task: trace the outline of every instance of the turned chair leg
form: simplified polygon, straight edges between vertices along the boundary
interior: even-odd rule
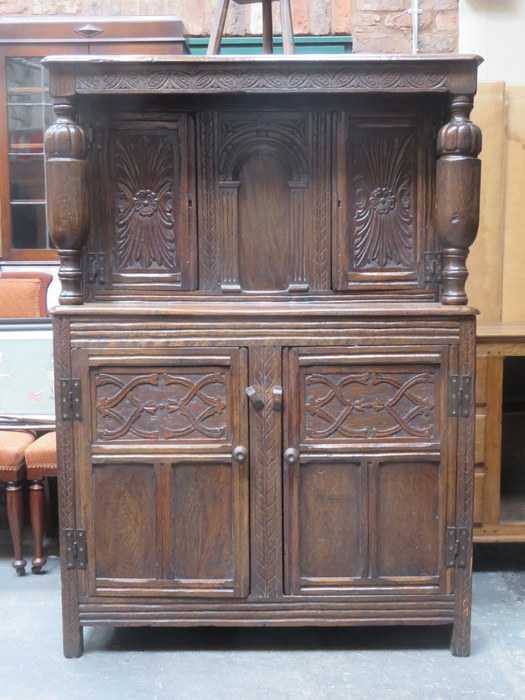
[[[229,3],[229,0],[219,0],[211,32],[207,51],[207,55],[211,55],[218,54],[220,50],[220,46],[223,35]]]
[[[30,495],[30,516],[34,545],[34,557],[32,560],[32,573],[39,573],[48,560],[44,557],[43,548],[43,542],[45,526],[45,499],[43,479],[33,479],[29,487]]]
[[[23,557],[22,549],[23,537],[23,513],[22,486],[20,482],[15,481],[11,481],[6,483],[6,506],[9,525],[14,551],[14,560],[12,564],[18,574],[23,576],[25,573],[26,561]]]

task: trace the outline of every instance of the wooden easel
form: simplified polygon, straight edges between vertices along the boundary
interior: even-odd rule
[[[220,45],[223,34],[228,8],[230,0],[219,0],[210,37],[207,55],[213,55],[220,53]],[[238,4],[250,4],[256,2],[262,2],[263,22],[263,53],[273,53],[273,41],[272,12],[271,3],[277,0],[233,0]],[[279,0],[281,11],[282,34],[283,44],[283,52],[287,54],[293,54],[295,50],[294,44],[290,0]]]

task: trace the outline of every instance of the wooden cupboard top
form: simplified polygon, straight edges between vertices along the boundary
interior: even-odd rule
[[[137,304],[131,303],[106,304],[94,303],[83,305],[62,305],[51,310],[52,315],[95,316],[116,316],[129,318],[138,315],[145,316],[201,316],[211,320],[220,316],[289,317],[306,317],[319,316],[323,318],[404,317],[418,318],[471,316],[478,313],[476,309],[466,306],[448,306],[437,303],[431,304],[387,303],[355,303],[349,304],[347,300],[313,302],[312,297],[305,297],[304,301],[265,301],[250,297],[245,300],[227,300],[201,296],[191,301],[181,301]]]
[[[412,93],[444,92],[467,95],[475,93],[477,84],[477,67],[483,59],[474,55],[431,56],[358,54],[354,55],[304,55],[284,56],[266,55],[254,57],[248,56],[54,56],[47,57],[44,62],[51,70],[50,94],[57,96],[80,94],[103,94],[188,93],[192,94],[317,93],[379,92]]]

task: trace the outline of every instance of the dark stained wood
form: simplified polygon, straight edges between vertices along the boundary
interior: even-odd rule
[[[476,58],[231,58],[83,61],[50,60],[52,90],[58,105],[67,97],[78,109],[78,124],[93,136],[85,185],[93,213],[85,244],[77,246],[86,267],[91,253],[105,253],[102,281],[83,272],[82,304],[62,304],[55,314],[58,376],[81,380],[83,420],[59,425],[60,491],[64,526],[86,530],[87,571],[64,570],[64,639],[66,656],[81,654],[82,625],[266,625],[453,624],[452,652],[468,655],[470,622],[470,541],[465,568],[447,563],[447,531],[471,527],[473,510],[474,416],[453,416],[449,409],[451,375],[474,376],[474,310],[466,307],[451,265],[455,249],[466,251],[473,240],[474,217],[459,232],[436,211],[435,135],[439,128],[457,130],[460,151],[442,130],[439,162],[460,157],[477,162],[466,134],[477,136],[465,107],[475,89]],[[445,284],[425,278],[424,256],[446,245]],[[451,186],[466,168],[453,166],[447,173]],[[60,248],[63,265],[69,252]]]

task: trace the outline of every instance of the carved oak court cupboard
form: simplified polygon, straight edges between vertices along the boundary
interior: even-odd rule
[[[83,626],[453,624],[452,651],[459,656],[469,654],[473,451],[474,311],[465,304],[465,260],[477,230],[480,134],[469,118],[476,86],[477,57],[267,57],[47,58],[56,119],[46,135],[49,225],[61,259],[62,296],[54,317],[58,405],[65,654],[81,654]]]

